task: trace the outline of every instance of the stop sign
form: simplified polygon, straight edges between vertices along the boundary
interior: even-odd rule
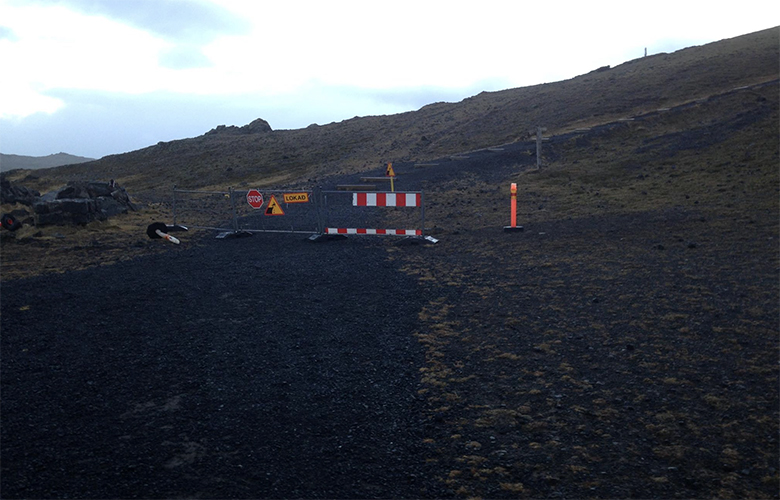
[[[252,189],[248,191],[246,196],[248,204],[254,208],[254,209],[258,209],[262,207],[264,201],[262,193],[255,189]]]

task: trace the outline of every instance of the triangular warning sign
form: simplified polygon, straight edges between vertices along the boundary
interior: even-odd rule
[[[388,163],[386,171],[386,177],[395,177],[396,175],[392,166],[392,163]]]
[[[279,203],[277,201],[274,195],[271,195],[269,202],[265,211],[265,215],[283,215],[285,214]]]

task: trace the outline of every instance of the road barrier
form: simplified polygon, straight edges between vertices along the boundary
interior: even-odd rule
[[[327,235],[358,235],[419,237],[433,240],[425,235],[424,193],[420,192],[361,192],[321,191],[321,210],[324,223],[321,233]]]
[[[422,193],[394,192],[387,193],[359,192],[353,193],[353,206],[372,206],[395,207],[416,207],[421,206]]]
[[[409,236],[422,236],[422,231],[418,229],[414,230],[386,229],[351,228],[325,228],[325,234],[336,234],[369,235],[386,235]]]
[[[435,243],[435,239],[425,235],[424,192],[378,192],[310,190],[290,190],[286,191],[249,189],[245,190],[211,191],[181,189],[173,186],[173,225],[180,224],[193,229],[215,230],[220,232],[219,237],[242,233],[297,233],[313,235],[312,240],[329,235],[386,235],[422,238]]]

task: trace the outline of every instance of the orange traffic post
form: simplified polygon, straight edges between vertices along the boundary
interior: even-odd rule
[[[517,204],[517,187],[516,183],[511,183],[510,191],[511,203],[510,226],[505,226],[504,229],[505,232],[512,232],[523,231],[523,226],[517,226],[516,218]]]
[[[512,227],[516,227],[516,208],[517,188],[516,183],[512,183],[510,188],[511,194],[511,219],[510,224]]]

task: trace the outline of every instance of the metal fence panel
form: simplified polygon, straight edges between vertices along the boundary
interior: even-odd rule
[[[173,197],[173,223],[199,229],[210,229],[228,232],[282,232],[289,233],[424,236],[424,196],[422,192],[367,192],[310,190],[306,191],[248,190],[208,191],[178,189],[174,186]]]
[[[234,190],[232,193],[235,206],[237,222],[239,231],[262,232],[280,232],[313,234],[319,232],[319,224],[314,191],[288,191],[264,190],[259,192],[262,196],[262,203],[260,207],[254,208],[247,199],[250,190]]]
[[[212,191],[203,191],[178,189],[174,186],[172,208],[174,224],[180,224],[190,228],[230,231],[234,230],[230,196],[230,192]]]

